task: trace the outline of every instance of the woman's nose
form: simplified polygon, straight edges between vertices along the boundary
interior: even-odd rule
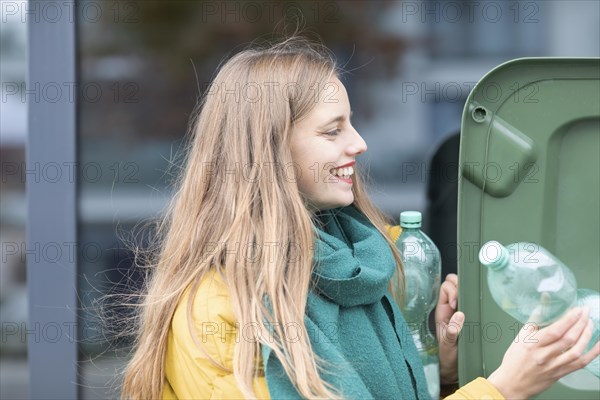
[[[350,147],[350,151],[354,154],[361,154],[367,151],[367,147],[368,148],[366,143],[359,133],[355,130],[354,129],[355,134],[353,137],[352,142]]]

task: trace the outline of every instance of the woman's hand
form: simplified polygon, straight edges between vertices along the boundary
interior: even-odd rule
[[[441,285],[438,303],[435,311],[436,333],[439,345],[440,375],[441,384],[450,384],[458,381],[458,337],[466,318],[462,312],[456,312],[458,296],[458,278],[456,274],[448,274],[445,281]]]
[[[535,324],[529,323],[524,326],[506,352],[499,368],[491,374],[488,380],[508,399],[517,398],[521,399],[528,398],[545,390],[562,377],[585,366],[600,354],[600,341],[588,353],[583,354],[593,333],[593,324],[589,317],[589,307],[572,309],[556,322],[541,329]]]

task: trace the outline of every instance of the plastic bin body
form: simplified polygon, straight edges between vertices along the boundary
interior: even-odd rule
[[[530,58],[513,60],[497,67],[480,80],[467,99],[462,120],[459,166],[457,256],[459,279],[459,307],[467,316],[459,344],[460,385],[480,376],[489,376],[500,364],[504,353],[522,325],[499,308],[493,300],[487,286],[486,271],[479,263],[477,253],[483,243],[493,239],[505,244],[517,242],[535,242],[546,248],[573,270],[579,287],[600,290],[600,58]],[[586,372],[577,376],[570,376],[539,395],[538,399],[600,399],[600,380]]]

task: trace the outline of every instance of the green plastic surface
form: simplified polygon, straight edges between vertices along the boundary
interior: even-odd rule
[[[461,386],[479,376],[487,377],[499,366],[505,351],[514,339],[521,325],[496,305],[487,287],[486,270],[478,261],[478,251],[485,242],[494,239],[505,245],[516,242],[535,242],[546,248],[573,270],[580,288],[600,289],[600,58],[528,58],[510,61],[497,67],[480,80],[467,99],[462,120],[459,167],[458,236],[459,309],[465,312],[466,319],[459,343],[459,369]],[[553,385],[537,399],[600,399],[600,380],[589,374],[579,373]]]

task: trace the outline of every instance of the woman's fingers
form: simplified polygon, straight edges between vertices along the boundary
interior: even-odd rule
[[[589,318],[589,309],[584,309],[578,320],[558,339],[548,344],[544,345],[544,341],[551,332],[548,328],[552,328],[561,321],[558,321],[552,325],[539,331],[540,342],[540,346],[532,356],[538,365],[543,365],[550,363],[558,368],[562,365],[567,365],[573,361],[582,354],[590,339],[592,332],[587,333],[588,325],[591,321]]]
[[[554,343],[562,339],[565,334],[580,320],[583,311],[581,307],[575,307],[567,312],[565,315],[555,322],[539,331],[539,346],[546,346]]]
[[[493,384],[497,384],[506,398],[527,398],[545,390],[557,380],[566,375],[589,364],[600,352],[600,344],[596,344],[591,351],[583,354],[592,334],[592,328],[589,324],[589,307],[572,309],[557,321],[541,330],[534,324],[525,324],[519,333],[519,340],[513,342],[504,355],[502,363],[498,369],[492,373],[488,379]]]
[[[456,287],[449,281],[445,281],[441,287],[440,294],[435,311],[435,318],[437,330],[446,329],[447,326],[455,313],[457,305],[457,298],[458,296]],[[438,331],[438,338],[440,334]]]
[[[442,283],[440,291],[440,304],[449,304],[454,311],[457,307],[458,293],[458,278],[456,274],[448,274],[444,282]]]
[[[455,344],[458,340],[459,335],[463,327],[465,319],[464,313],[460,312],[456,312],[452,317],[450,321],[446,327],[442,336],[443,340],[450,344]]]
[[[589,363],[597,357],[600,356],[600,341],[596,341],[596,342],[590,350],[585,354],[581,357],[584,364],[585,365],[589,364]]]
[[[558,354],[567,354],[569,349],[573,348],[579,343],[589,330],[589,336],[578,355],[578,356],[582,354],[590,339],[591,339],[592,331],[589,324],[593,324],[589,317],[590,311],[589,307],[584,307],[582,313],[577,321],[563,336],[554,346]]]
[[[593,324],[590,319],[589,325],[586,329],[586,333],[582,335],[580,343],[578,343],[569,350],[557,357],[554,363],[556,365],[555,369],[557,377],[561,377],[586,366],[593,360],[600,355],[600,342],[596,342],[594,346],[587,353],[583,354],[593,333]]]
[[[452,283],[457,287],[458,285],[458,276],[455,274],[451,273],[447,275],[445,281],[448,281]]]
[[[439,297],[438,304],[444,304],[448,303],[448,301],[452,285],[446,282],[443,282],[440,288],[440,293]]]
[[[580,333],[575,343],[572,345],[560,351],[558,356],[556,358],[556,362],[559,364],[570,364],[574,361],[580,359],[588,345],[593,333],[593,322],[587,317],[587,321],[582,331],[578,332]],[[568,340],[566,343],[568,344]]]

